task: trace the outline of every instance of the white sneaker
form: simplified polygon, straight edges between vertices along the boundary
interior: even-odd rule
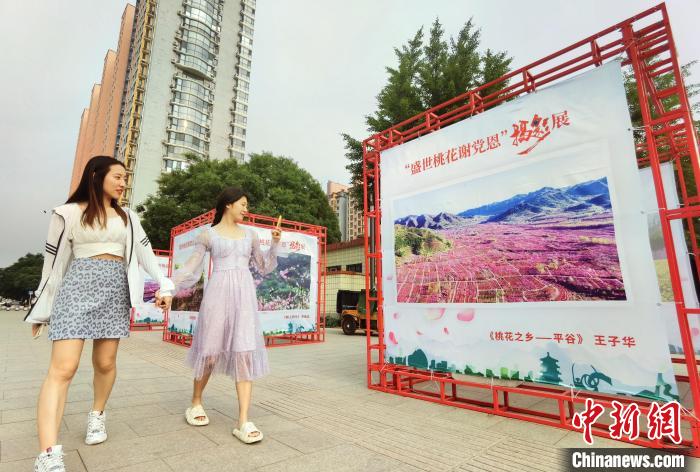
[[[65,472],[65,467],[63,459],[63,449],[61,445],[56,445],[43,452],[36,458],[34,466],[34,472]]]
[[[91,411],[88,415],[88,420],[86,437],[85,442],[88,445],[94,445],[99,444],[107,440],[106,423],[105,425],[106,413],[104,412]]]

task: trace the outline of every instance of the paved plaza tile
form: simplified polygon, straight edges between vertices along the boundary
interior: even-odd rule
[[[266,471],[364,471],[556,471],[564,469],[561,448],[583,446],[581,434],[368,390],[366,386],[364,336],[345,336],[338,330],[330,329],[325,343],[269,349],[272,375],[255,383],[250,417],[266,436],[260,444],[244,445],[230,434],[238,416],[234,383],[226,377],[213,377],[206,391],[204,403],[211,420],[210,426],[195,428],[186,424],[183,414],[191,397],[191,375],[184,363],[186,348],[162,342],[159,332],[138,332],[122,342],[118,357],[118,378],[107,409],[109,441],[96,447],[83,444],[87,411],[91,408],[92,388],[91,343],[87,342],[79,371],[70,389],[60,436],[65,452],[68,471]],[[2,312],[0,316],[0,472],[31,471],[37,450],[35,407],[38,391],[48,364],[51,344],[45,339],[32,341],[27,326],[21,323],[24,313]],[[625,446],[613,441],[596,439],[596,444],[605,447]],[[697,468],[694,460],[689,470]]]

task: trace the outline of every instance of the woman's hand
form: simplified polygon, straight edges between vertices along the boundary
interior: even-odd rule
[[[38,338],[41,334],[43,330],[44,324],[32,324],[32,335],[34,339]]]
[[[281,227],[281,218],[282,220],[281,214],[278,218],[277,223],[275,227],[272,231],[272,239],[274,244],[276,244],[280,242],[282,234]]]
[[[159,308],[164,311],[169,310],[171,306],[173,296],[167,296],[163,297],[160,295],[160,291],[158,290],[155,295],[156,300],[155,303],[156,307]]]

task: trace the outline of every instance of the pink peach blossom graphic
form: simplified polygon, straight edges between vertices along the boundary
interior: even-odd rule
[[[457,319],[460,321],[469,322],[473,320],[475,311],[473,310],[475,309],[467,309],[462,311],[457,314]]]
[[[398,342],[396,339],[395,335],[393,331],[390,331],[388,337],[390,342],[391,342],[394,344],[398,344]]]
[[[445,308],[431,308],[426,311],[426,315],[425,315],[427,320],[432,321],[438,320],[443,317],[443,316],[445,312]]]

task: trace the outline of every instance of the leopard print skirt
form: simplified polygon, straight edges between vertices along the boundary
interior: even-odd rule
[[[124,263],[120,261],[88,258],[79,258],[73,260],[56,295],[50,318],[48,336],[50,340],[123,338],[129,336],[131,306],[126,269]]]

